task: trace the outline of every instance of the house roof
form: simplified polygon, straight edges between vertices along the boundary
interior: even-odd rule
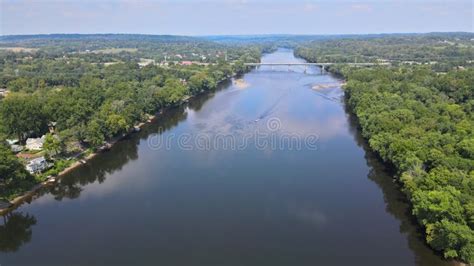
[[[45,157],[39,157],[34,159],[31,160],[31,162],[30,160],[28,164],[38,164],[42,163],[46,161]]]
[[[14,144],[12,145],[11,146],[11,150],[14,152],[19,152],[23,150],[23,146]]]
[[[17,139],[6,139],[6,140],[9,145],[13,145],[19,142],[19,140]]]
[[[40,138],[29,138],[26,140],[26,144],[28,145],[33,144],[40,144],[44,143],[45,137],[45,135],[44,135]]]

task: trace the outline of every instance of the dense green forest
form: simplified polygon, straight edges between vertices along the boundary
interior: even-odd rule
[[[405,192],[412,205],[412,212],[424,229],[427,243],[434,249],[443,253],[445,258],[455,258],[474,263],[474,69],[472,65],[474,54],[473,34],[463,34],[451,36],[443,35],[365,39],[352,39],[317,41],[301,45],[296,52],[300,56],[314,62],[351,62],[356,58],[362,61],[373,61],[383,59],[393,62],[392,67],[352,68],[341,64],[328,69],[344,77],[348,81],[345,87],[347,104],[358,118],[362,134],[368,141],[370,147],[379,154],[382,160],[394,167]],[[403,62],[407,60],[417,64]]]
[[[0,88],[8,89],[8,94],[0,103],[0,177],[0,198],[10,199],[30,188],[35,183],[43,180],[47,175],[54,175],[69,165],[80,154],[98,149],[108,142],[126,134],[136,125],[162,109],[179,105],[189,97],[203,92],[216,89],[219,83],[235,75],[247,71],[242,62],[257,62],[266,48],[258,45],[246,46],[228,46],[186,37],[163,37],[155,39],[150,37],[123,39],[121,35],[99,36],[95,38],[91,36],[54,38],[31,37],[26,39],[20,38],[6,39],[1,44],[11,48],[0,50]],[[25,151],[20,154],[32,158],[44,156],[54,165],[49,171],[38,175],[30,175],[20,161],[7,146],[5,139],[17,139],[22,146],[28,138],[46,136],[42,152]],[[174,61],[164,61],[163,53],[182,56]],[[145,64],[138,64],[143,61],[142,56],[148,56],[158,61],[149,61]],[[207,60],[191,61],[195,64],[180,64],[185,60],[202,59],[204,55]],[[24,46],[38,48],[33,50],[18,49]]]
[[[348,82],[346,88],[348,102],[359,120],[363,136],[369,140],[370,147],[377,152],[384,161],[392,163],[397,169],[405,191],[413,205],[413,213],[425,228],[427,241],[434,249],[442,251],[446,258],[461,258],[467,261],[474,261],[474,103],[474,69],[459,71],[451,71],[444,75],[438,75],[425,67],[414,67],[397,69],[364,69],[347,72]]]
[[[304,43],[298,46],[295,53],[311,62],[333,62],[337,63],[366,62],[389,62],[393,65],[427,64],[431,64],[434,70],[444,72],[448,71],[453,67],[464,66],[474,66],[474,47],[473,34],[463,33],[441,34],[426,34],[374,36],[353,38],[323,39]]]

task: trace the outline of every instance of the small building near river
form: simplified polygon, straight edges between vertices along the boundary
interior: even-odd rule
[[[31,174],[40,173],[47,169],[49,166],[48,162],[46,161],[45,157],[40,157],[30,160],[26,166],[26,168]]]
[[[31,150],[41,150],[43,149],[43,145],[45,140],[45,135],[44,135],[40,138],[28,138],[26,141],[26,146],[25,144],[26,149]]]

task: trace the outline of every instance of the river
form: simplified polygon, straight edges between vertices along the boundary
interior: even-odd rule
[[[57,186],[43,190],[31,203],[22,205],[0,223],[0,262],[1,266],[20,265],[325,265],[449,265],[423,243],[422,236],[410,215],[409,206],[385,168],[367,148],[360,136],[354,119],[345,108],[341,81],[315,67],[283,66],[273,67],[263,66],[244,75],[240,80],[225,83],[216,92],[194,98],[185,106],[167,111],[141,131],[118,143],[110,150],[67,174]],[[280,49],[262,57],[262,62],[305,62],[293,56],[292,50]]]

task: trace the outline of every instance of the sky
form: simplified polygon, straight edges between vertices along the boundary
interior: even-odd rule
[[[129,33],[154,34],[193,35],[298,34],[358,34],[381,33],[431,32],[461,31],[473,32],[474,24],[473,0],[368,0],[364,1],[346,0],[202,0],[21,0],[0,0],[0,35],[67,33]]]

